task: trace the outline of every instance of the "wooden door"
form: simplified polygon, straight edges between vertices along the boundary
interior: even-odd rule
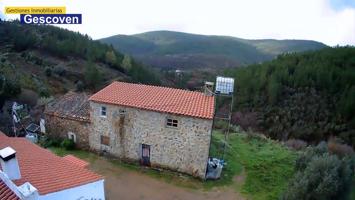
[[[146,166],[150,166],[150,145],[142,144],[142,153],[141,164]]]

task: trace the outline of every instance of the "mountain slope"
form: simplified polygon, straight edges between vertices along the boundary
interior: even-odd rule
[[[221,36],[210,36],[168,31],[154,31],[133,35],[117,35],[101,39],[100,41],[107,44],[112,44],[113,47],[124,53],[129,54],[146,64],[158,67],[180,68],[207,67],[228,67],[254,63],[270,60],[280,53],[320,49],[326,46],[320,42],[301,40],[247,40],[233,37]]]
[[[4,100],[22,93],[20,91],[29,91],[42,97],[46,97],[65,93],[69,90],[85,90],[91,93],[108,84],[113,80],[122,80],[135,82],[159,84],[159,80],[155,77],[154,73],[137,63],[131,59],[127,60],[123,54],[117,51],[108,45],[92,40],[86,35],[82,35],[78,33],[52,26],[32,25],[24,25],[16,21],[11,22],[1,21],[0,24],[0,109]]]
[[[345,142],[355,147],[355,47],[340,47],[336,48],[325,48],[321,50],[309,52],[282,55],[271,61],[245,67],[241,68],[227,69],[226,76],[235,77],[235,104],[233,122],[248,130],[251,127],[264,132],[271,137],[276,139],[285,140],[294,138],[305,140],[309,142],[318,142],[322,140],[326,140],[330,137],[335,136],[340,138]]]

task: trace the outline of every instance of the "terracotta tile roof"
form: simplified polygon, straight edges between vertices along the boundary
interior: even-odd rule
[[[90,121],[88,95],[84,93],[68,92],[68,93],[52,101],[47,104],[45,110],[45,114],[72,119],[74,120],[85,121]]]
[[[85,167],[89,166],[89,163],[72,155],[69,155],[71,154],[65,156],[62,158],[72,163],[77,165],[78,166],[85,168]]]
[[[1,131],[0,133],[0,149],[4,148],[9,146],[16,150],[22,178],[13,182],[18,186],[26,182],[30,182],[33,186],[37,188],[40,194],[43,195],[75,187],[104,179],[103,177],[94,173],[87,169],[81,167],[53,154],[48,150],[42,148],[28,141],[24,138],[14,138],[5,136]]]
[[[1,180],[0,180],[0,200],[20,200],[20,198]]]
[[[214,96],[207,96],[200,92],[196,92],[171,88],[128,83],[122,82],[114,82],[89,98],[89,100],[97,102],[126,106],[161,112],[176,114],[209,119],[213,119],[214,107]]]

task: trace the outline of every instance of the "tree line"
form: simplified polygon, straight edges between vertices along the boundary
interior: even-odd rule
[[[339,137],[349,144],[355,145],[355,48],[350,46],[345,47],[325,48],[321,50],[298,53],[290,53],[281,55],[271,61],[242,68],[226,70],[225,75],[235,77],[235,100],[234,111],[239,111],[245,113],[257,113],[257,117],[252,119],[257,122],[256,128],[265,132],[273,138],[282,139],[296,138],[308,141],[320,141],[326,139],[330,136],[335,136]],[[238,124],[238,119],[233,122]]]
[[[117,51],[111,46],[92,39],[87,35],[80,34],[79,32],[74,32],[64,29],[47,25],[33,25],[21,24],[17,20],[13,21],[0,21],[0,44],[4,47],[9,48],[17,52],[26,52],[29,50],[38,50],[44,53],[42,55],[48,54],[63,59],[79,58],[87,61],[88,65],[85,70],[85,82],[87,87],[92,88],[99,86],[102,81],[102,75],[100,75],[99,65],[96,63],[103,63],[129,76],[132,82],[136,82],[159,85],[160,81],[156,73],[140,63],[137,62],[127,55],[124,55]],[[52,70],[53,71],[57,70],[46,67],[46,74],[50,75]]]

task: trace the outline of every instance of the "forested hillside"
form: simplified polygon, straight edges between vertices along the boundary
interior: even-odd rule
[[[120,53],[111,46],[93,40],[88,36],[52,26],[38,25],[23,25],[16,21],[12,22],[8,22],[0,21],[0,94],[2,102],[6,98],[20,94],[22,90],[31,94],[35,93],[41,97],[46,97],[57,94],[62,94],[70,90],[86,90],[92,93],[113,80],[122,80],[136,82],[155,84],[159,84],[160,81],[153,72],[135,61],[131,58]]]
[[[236,81],[235,103],[234,112],[233,121],[245,128],[251,127],[264,132],[273,138],[284,140],[295,138],[313,142],[323,140],[333,136],[339,137],[345,142],[349,144],[355,145],[355,47],[339,47],[337,48],[327,48],[320,50],[311,52],[286,54],[278,56],[275,60],[238,69],[231,69],[226,72],[227,75],[235,77]]]
[[[169,31],[154,31],[132,35],[117,35],[99,40],[111,45],[120,51],[129,54],[144,63],[155,67],[166,68],[214,68],[233,67],[260,62],[273,59],[277,55],[288,52],[298,52],[308,50],[313,50],[326,47],[326,45],[315,41],[299,40],[250,40],[233,37],[223,36],[213,36],[193,34]]]

